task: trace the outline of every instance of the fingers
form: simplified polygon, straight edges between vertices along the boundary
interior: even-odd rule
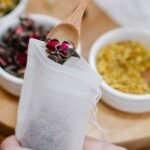
[[[109,143],[108,150],[128,150],[122,147],[117,146],[110,144]]]
[[[85,141],[84,145],[83,150],[127,150],[125,148],[119,147],[111,144],[105,141],[101,141],[90,137],[86,137],[85,140]]]
[[[0,150],[19,150],[20,149],[20,145],[19,145],[17,140],[15,136],[11,136],[9,137],[5,140],[3,141],[1,145]]]
[[[113,145],[105,141],[101,141],[90,137],[86,137],[85,140],[83,148],[83,150],[125,150],[127,149],[117,146]],[[1,145],[0,150],[26,150],[28,149],[22,148],[21,148],[15,136],[11,136],[7,138]]]

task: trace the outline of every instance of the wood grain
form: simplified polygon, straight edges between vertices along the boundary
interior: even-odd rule
[[[112,108],[101,102],[98,105],[98,114],[97,119],[98,121],[106,131],[110,141],[117,144],[122,145],[132,150],[136,149],[150,146],[150,113],[140,114],[131,114],[120,112]],[[103,34],[103,33],[119,26],[114,22],[101,10],[92,2],[91,2],[87,10],[87,15],[82,24],[81,40],[82,42],[82,53],[84,57],[88,60],[89,50],[96,38]],[[29,13],[39,13],[52,15],[61,19],[66,18],[75,8],[79,2],[79,0],[73,1],[75,0],[55,0],[51,6],[48,5],[46,0],[34,0],[30,0],[28,4],[26,12]],[[5,90],[0,89],[0,133],[6,136],[12,134],[14,130],[16,123],[16,119],[18,103],[18,98],[11,95],[4,91]],[[96,137],[100,137],[99,132],[90,122],[89,124],[88,134]]]

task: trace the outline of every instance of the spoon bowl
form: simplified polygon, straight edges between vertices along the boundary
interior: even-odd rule
[[[71,24],[65,23],[61,23],[63,24],[60,24],[53,29],[51,31],[48,35],[48,37],[58,39],[61,41],[70,41],[74,43],[75,47],[77,47],[79,39],[80,36],[78,31],[76,27]]]
[[[81,24],[83,16],[84,13],[89,2],[89,0],[82,0],[79,5],[71,15],[62,22],[62,23],[57,26],[52,30],[51,30],[47,36],[47,39],[56,39],[60,41],[69,41],[73,43],[76,49],[78,46],[78,45],[80,37]]]

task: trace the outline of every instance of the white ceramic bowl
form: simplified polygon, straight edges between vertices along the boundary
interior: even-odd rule
[[[13,21],[13,17],[14,17],[18,16],[22,14],[27,4],[27,1],[29,0],[20,0],[20,1],[17,6],[16,6],[14,10],[13,10],[9,13],[8,14],[3,16],[4,17],[0,17],[0,26],[2,22],[3,21],[7,19],[10,21],[9,19],[11,19],[12,23]]]
[[[16,77],[10,74],[0,67],[0,86],[2,87],[9,92],[14,95],[19,96],[20,94],[23,82],[23,79]],[[36,23],[37,24],[42,25],[48,28],[50,27],[48,26],[56,26],[60,21],[57,19],[53,17],[45,15],[36,14],[33,14],[29,15],[29,18],[33,19]],[[1,38],[1,37],[9,27],[11,27],[16,26],[19,22],[19,18],[17,17],[12,20],[11,25],[10,22],[5,20],[0,28],[0,40]],[[79,45],[79,48],[77,50],[80,55],[81,50]]]
[[[122,111],[134,113],[139,113],[146,112],[150,111],[150,94],[137,95],[133,94],[127,94],[114,89],[115,88],[110,87],[103,79],[101,87],[102,89],[102,98],[106,103],[115,108]],[[89,62],[92,68],[98,73],[96,67],[96,55],[98,51],[100,51],[103,46],[109,43],[110,43],[129,40],[134,41],[138,41],[143,43],[147,46],[150,47],[150,31],[149,29],[139,28],[122,27],[122,28],[115,29],[105,34],[98,39],[95,43],[91,49],[89,57]]]

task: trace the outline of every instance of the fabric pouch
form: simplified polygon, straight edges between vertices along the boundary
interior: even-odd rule
[[[66,62],[62,65],[58,64],[54,62],[48,58],[44,49],[45,43],[31,38],[29,45],[28,56],[28,61],[24,81],[24,83],[21,95],[18,113],[17,125],[16,130],[16,135],[22,146],[26,148],[30,148],[34,150],[82,150],[84,139],[85,134],[88,121],[88,117],[90,112],[93,108],[96,101],[101,96],[101,92],[100,88],[101,80],[99,76],[93,71],[82,57],[78,58],[72,57]]]

